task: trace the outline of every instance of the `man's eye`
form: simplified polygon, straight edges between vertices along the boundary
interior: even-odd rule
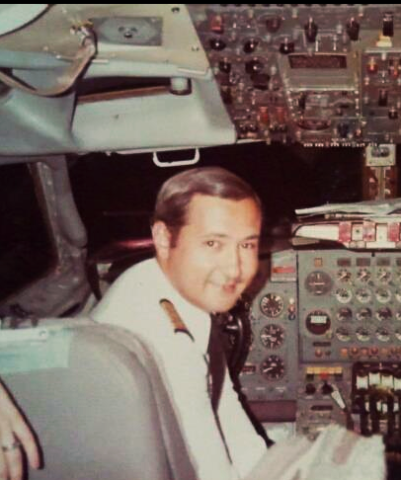
[[[217,248],[220,246],[220,242],[219,242],[215,240],[209,240],[205,242],[208,247],[216,249]]]
[[[243,249],[250,249],[250,250],[258,248],[257,247],[257,243],[251,242],[246,242],[241,245]]]

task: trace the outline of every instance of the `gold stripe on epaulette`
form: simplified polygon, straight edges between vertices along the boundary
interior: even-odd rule
[[[191,333],[187,328],[184,322],[177,311],[174,305],[170,300],[166,299],[162,299],[158,302],[169,318],[174,328],[175,333],[182,332],[180,333],[185,333],[193,340],[194,340]]]

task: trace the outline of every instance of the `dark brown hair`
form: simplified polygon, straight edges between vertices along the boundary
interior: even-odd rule
[[[261,201],[258,196],[249,184],[234,174],[220,167],[206,167],[187,170],[172,177],[163,184],[157,196],[152,224],[157,221],[164,222],[172,234],[175,239],[180,230],[187,222],[188,207],[193,196],[197,194],[218,197],[218,198],[234,200],[253,199],[258,208],[262,211]]]

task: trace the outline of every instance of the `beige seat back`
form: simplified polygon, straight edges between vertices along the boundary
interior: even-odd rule
[[[29,480],[195,480],[196,476],[165,388],[149,351],[134,335],[116,327],[95,324],[89,320],[43,320],[36,329],[0,331],[0,375],[25,413],[38,437],[42,451],[45,469],[38,471],[30,471]]]

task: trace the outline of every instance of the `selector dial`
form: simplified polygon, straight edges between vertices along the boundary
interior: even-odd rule
[[[376,312],[376,316],[379,321],[391,320],[392,318],[392,312],[390,308],[384,307],[382,308],[381,308]]]
[[[308,291],[312,294],[316,296],[320,296],[329,293],[332,287],[332,280],[330,276],[323,271],[312,271],[307,277],[305,281],[305,286]]]
[[[351,340],[351,336],[350,332],[347,328],[343,327],[339,327],[336,331],[336,335],[339,340],[343,342],[347,342]]]
[[[384,288],[379,288],[376,292],[376,297],[379,303],[386,303],[390,301],[391,299],[391,292],[388,290]]]
[[[372,299],[372,295],[371,291],[365,288],[361,288],[356,291],[356,296],[357,300],[361,303],[369,303]]]
[[[391,278],[391,272],[389,269],[385,268],[379,268],[376,275],[377,280],[381,283],[385,283],[386,284],[390,282]]]
[[[356,336],[360,342],[366,342],[370,340],[370,336],[371,336],[370,332],[367,328],[363,327],[359,327],[356,331]]]
[[[346,283],[350,283],[351,277],[351,272],[348,270],[344,268],[342,269],[340,269],[337,273],[337,278],[339,282]]]
[[[337,319],[342,322],[351,321],[352,319],[352,311],[348,308],[342,308],[338,310],[337,315]]]
[[[339,303],[348,303],[351,301],[352,297],[352,292],[348,289],[342,288],[337,289],[337,290],[335,295]]]
[[[261,372],[268,380],[272,381],[281,379],[284,375],[285,371],[284,361],[279,356],[275,355],[271,355],[262,362],[261,367]]]
[[[263,345],[267,348],[274,349],[279,348],[283,344],[284,338],[284,331],[281,327],[277,325],[272,324],[264,327],[260,334],[261,341]]]
[[[276,294],[272,293],[267,293],[262,299],[260,305],[261,310],[263,314],[270,318],[274,318],[279,316],[282,312],[284,307],[284,303],[282,297]]]
[[[373,319],[372,318],[372,313],[371,309],[367,308],[361,308],[356,314],[356,316],[359,321],[364,321]]]
[[[358,281],[365,283],[366,283],[370,280],[371,276],[371,274],[369,270],[365,268],[360,268],[357,273],[357,277]]]

